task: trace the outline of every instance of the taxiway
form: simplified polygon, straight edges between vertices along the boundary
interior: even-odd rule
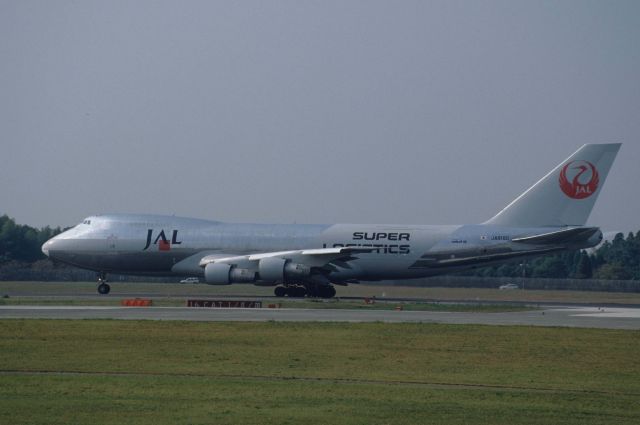
[[[154,307],[82,306],[42,306],[6,305],[0,307],[0,319],[97,319],[144,320],[213,321],[271,321],[294,322],[298,321],[317,322],[381,322],[394,323],[403,322],[426,323],[505,325],[605,328],[614,329],[640,329],[640,309],[634,308],[566,307],[548,307],[538,310],[496,313],[411,311],[342,309],[276,309],[262,308],[258,309],[224,308]]]

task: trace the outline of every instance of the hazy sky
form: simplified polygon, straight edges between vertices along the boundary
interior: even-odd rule
[[[360,222],[445,224],[482,222],[500,209],[584,143],[620,142],[624,144],[589,221],[608,230],[640,230],[640,1],[327,1],[0,1],[0,211],[30,226],[73,225],[89,214],[112,212],[147,212],[242,222],[309,223]]]

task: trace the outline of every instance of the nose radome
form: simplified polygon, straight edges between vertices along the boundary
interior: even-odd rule
[[[50,239],[43,244],[41,248],[42,252],[48,257],[49,257],[49,251],[54,240]]]

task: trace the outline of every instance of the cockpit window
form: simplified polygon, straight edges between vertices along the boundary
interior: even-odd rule
[[[89,225],[91,224],[91,220],[87,219],[88,220],[84,220],[83,223],[84,224]]]

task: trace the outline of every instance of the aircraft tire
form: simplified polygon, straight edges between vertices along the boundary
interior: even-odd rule
[[[97,289],[100,294],[105,295],[109,293],[110,291],[110,285],[106,284],[107,283],[103,283],[99,285]]]
[[[318,288],[319,290],[319,297],[324,298],[331,298],[335,296],[336,292],[335,288],[334,287],[329,285],[330,286],[323,286]]]
[[[306,296],[307,290],[302,286],[293,286],[288,289],[289,296],[291,297],[295,297],[302,298]]]
[[[274,289],[274,293],[276,297],[284,297],[286,294],[287,296],[287,288],[286,288],[283,286],[278,286]]]
[[[334,286],[329,286],[328,295],[329,295],[328,298],[332,298],[335,297],[336,293],[336,290]]]
[[[315,298],[319,296],[318,293],[318,289],[317,291],[316,285],[306,285],[306,296],[310,298]]]

